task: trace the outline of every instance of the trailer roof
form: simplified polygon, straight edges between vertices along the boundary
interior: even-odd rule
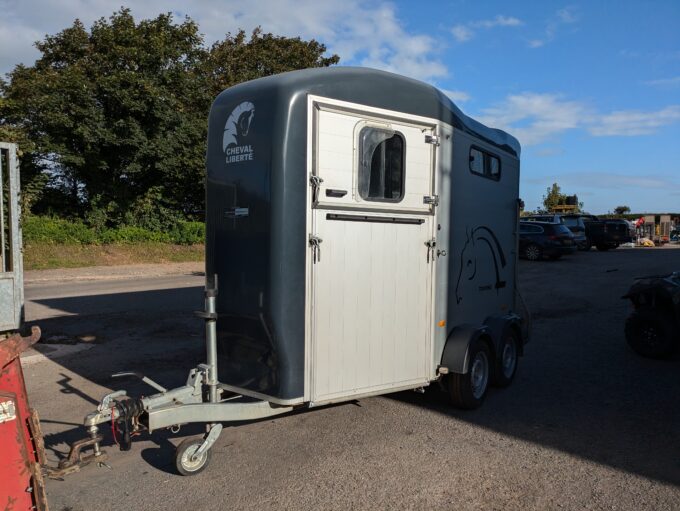
[[[254,80],[237,85],[227,90],[234,92],[249,93],[248,89],[258,92],[270,88],[280,95],[292,97],[302,93],[308,93],[437,119],[483,140],[518,157],[521,149],[517,139],[504,131],[488,127],[464,114],[447,96],[435,87],[417,80],[392,73],[369,68],[337,66],[328,68],[315,68],[288,72]],[[220,96],[215,102],[220,104]]]

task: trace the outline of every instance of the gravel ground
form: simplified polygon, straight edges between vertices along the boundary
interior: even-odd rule
[[[182,510],[287,508],[292,509],[620,509],[680,509],[680,362],[640,359],[625,346],[622,327],[630,306],[621,298],[634,276],[680,269],[680,250],[617,250],[605,253],[580,253],[556,262],[520,263],[522,291],[534,315],[534,333],[511,388],[491,391],[482,409],[468,413],[452,409],[436,391],[424,395],[408,392],[297,413],[226,429],[214,447],[211,465],[198,476],[186,478],[174,474],[172,445],[201,429],[184,427],[179,434],[144,435],[127,454],[109,446],[111,469],[91,466],[60,481],[48,481],[48,496],[52,511],[108,509]],[[149,392],[135,383],[112,381],[105,375],[122,369],[139,370],[168,386],[182,384],[188,369],[203,359],[202,324],[187,312],[200,307],[200,287],[178,289],[174,307],[167,302],[167,289],[147,292],[148,308],[135,314],[118,312],[51,318],[39,322],[45,331],[75,336],[87,331],[98,333],[101,340],[91,350],[25,367],[32,404],[40,411],[50,460],[56,461],[66,450],[66,443],[81,437],[80,420],[109,388],[127,388],[133,393]],[[163,305],[153,311],[154,300]]]

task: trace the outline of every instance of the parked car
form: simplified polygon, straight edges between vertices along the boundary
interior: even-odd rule
[[[533,221],[555,223],[564,223],[562,215],[558,214],[536,214],[525,216],[520,219],[523,221]]]
[[[635,352],[642,356],[652,358],[667,358],[673,355],[680,345],[680,272],[675,272],[669,275],[660,275],[638,278],[623,298],[631,300],[634,309],[627,319],[625,326],[625,334],[627,342]]]
[[[594,215],[584,214],[572,215],[579,218],[584,222],[586,241],[583,246],[583,250],[588,250],[593,246],[602,251],[616,248],[620,245],[634,241],[634,236],[627,221],[622,219],[600,219]]]
[[[574,236],[567,226],[559,223],[532,221],[520,221],[519,226],[519,256],[534,261],[546,257],[553,259],[558,259],[563,255],[572,253],[577,250],[577,246],[574,240]]]
[[[584,220],[578,215],[562,215],[563,223],[567,226],[574,235],[574,240],[579,250],[585,251],[591,249],[586,234],[586,229]]]

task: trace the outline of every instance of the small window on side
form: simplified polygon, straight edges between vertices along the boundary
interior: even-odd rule
[[[500,159],[494,156],[488,155],[487,154],[489,167],[488,169],[489,173],[489,177],[495,180],[500,180]]]
[[[473,173],[496,181],[500,181],[501,169],[501,163],[498,157],[474,147],[471,147],[469,156],[470,170]]]
[[[401,201],[404,195],[405,153],[405,141],[403,135],[395,131],[381,128],[364,127],[359,134],[359,150],[358,189],[361,199],[369,201],[396,202]]]
[[[471,148],[470,153],[470,170],[474,173],[484,175],[484,154],[480,151],[474,148]]]

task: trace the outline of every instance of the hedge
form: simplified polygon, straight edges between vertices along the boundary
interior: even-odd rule
[[[205,235],[205,225],[201,222],[180,221],[168,231],[154,231],[134,226],[122,226],[114,228],[95,229],[78,220],[67,220],[53,217],[37,216],[28,216],[23,219],[22,228],[24,242],[38,242],[54,244],[131,244],[143,242],[155,242],[188,245],[204,243]]]

